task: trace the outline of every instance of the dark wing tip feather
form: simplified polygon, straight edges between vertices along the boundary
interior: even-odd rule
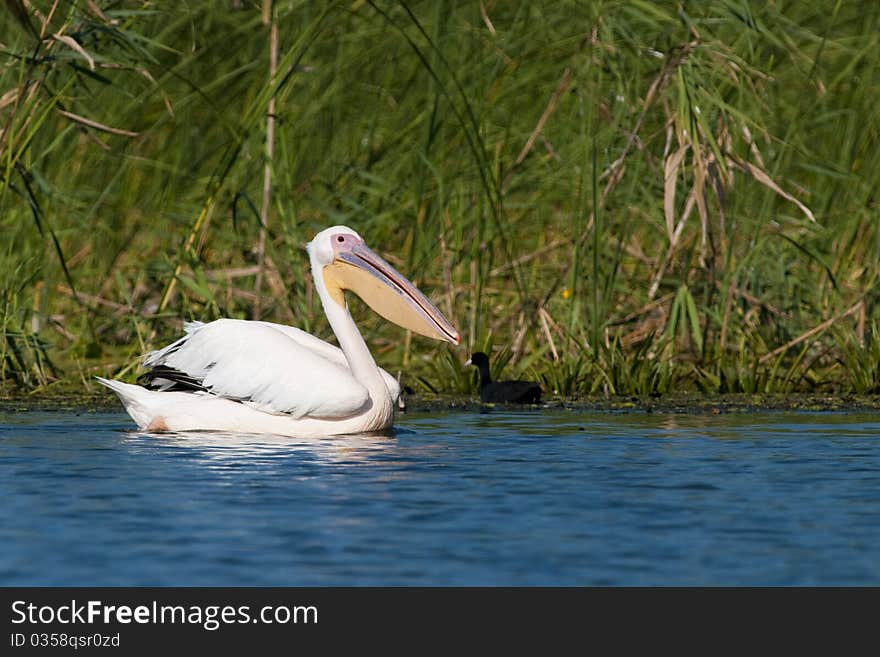
[[[207,391],[202,381],[176,369],[163,365],[157,365],[138,377],[137,382],[147,388],[164,392],[173,391],[192,392]]]

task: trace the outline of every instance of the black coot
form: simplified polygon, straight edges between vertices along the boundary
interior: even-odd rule
[[[480,378],[480,395],[481,401],[489,403],[527,403],[532,404],[540,402],[542,390],[537,383],[519,380],[515,381],[503,381],[495,382],[491,379],[488,356],[484,353],[478,352],[473,354],[466,364],[478,367]]]

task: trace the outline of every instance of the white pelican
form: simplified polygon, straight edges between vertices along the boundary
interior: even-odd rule
[[[149,353],[143,363],[150,370],[141,377],[147,387],[99,378],[100,382],[117,393],[127,411],[141,429],[152,431],[216,430],[309,437],[378,431],[391,426],[400,388],[394,378],[376,364],[347,307],[344,291],[354,292],[382,317],[422,335],[458,345],[461,336],[436,307],[408,280],[366,246],[355,230],[337,225],[319,232],[307,246],[315,286],[341,350],[297,328],[265,322],[221,319],[205,324],[198,322],[186,324],[186,336],[160,350]]]

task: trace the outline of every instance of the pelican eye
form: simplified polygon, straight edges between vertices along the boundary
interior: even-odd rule
[[[345,241],[345,237],[341,235],[337,236],[337,242],[341,242],[340,243]]]

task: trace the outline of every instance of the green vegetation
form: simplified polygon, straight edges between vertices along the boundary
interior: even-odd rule
[[[463,347],[456,351],[404,333],[353,302],[353,310],[380,363],[417,389],[465,393],[475,373],[461,365],[472,350],[494,348],[506,375],[539,378],[551,394],[786,393],[876,393],[880,388],[880,316],[876,284],[880,270],[880,112],[880,4],[834,1],[691,1],[434,2],[263,0],[6,0],[0,46],[0,390],[48,390],[91,387],[95,373],[133,379],[140,354],[178,336],[183,320],[229,316],[292,323],[326,338],[330,335],[312,287],[302,246],[317,230],[336,223],[349,224],[431,296],[463,333]]]

